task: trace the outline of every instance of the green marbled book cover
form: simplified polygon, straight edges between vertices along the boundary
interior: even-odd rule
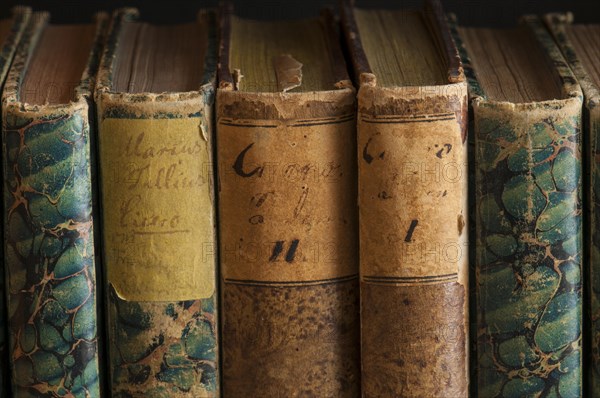
[[[588,340],[591,345],[591,353],[589,371],[585,373],[589,378],[589,396],[600,396],[600,227],[600,99],[599,74],[592,75],[591,71],[599,67],[594,62],[594,55],[600,51],[600,24],[590,25],[574,24],[573,14],[566,14],[546,14],[544,19],[581,86],[585,97],[584,104],[584,125],[583,137],[586,149],[584,167],[587,172],[584,176],[585,180],[586,216],[588,221],[584,224],[586,253],[590,257],[585,260],[585,276],[589,279],[585,286],[588,290],[585,305],[591,332]]]
[[[4,187],[4,257],[7,281],[8,321],[12,393],[16,397],[101,397],[96,273],[96,259],[94,250],[91,149],[93,126],[91,91],[104,31],[106,17],[99,13],[89,31],[95,31],[91,53],[87,57],[87,64],[70,102],[35,105],[21,102],[21,92],[29,64],[49,22],[48,13],[35,13],[31,18],[18,49],[4,89],[2,105],[2,148]]]
[[[0,39],[0,88],[2,88],[21,36],[31,14],[31,10],[26,7],[17,7],[13,9],[13,16],[9,19],[3,22],[6,24],[4,34]],[[3,248],[0,244],[0,257],[2,261],[0,264],[0,396],[8,395],[10,386],[8,378],[9,368],[7,340],[7,319],[5,297],[4,263]]]
[[[553,66],[561,99],[514,102],[493,100],[488,97],[473,67],[472,59],[459,33],[461,28],[455,30],[469,83],[470,98],[474,121],[472,132],[475,140],[476,188],[472,198],[475,208],[476,240],[476,353],[474,361],[477,375],[477,395],[488,397],[582,397],[582,263],[583,259],[582,230],[582,154],[581,149],[582,93],[580,88],[551,37],[536,17],[523,17],[522,23]]]
[[[590,177],[589,184],[591,197],[588,203],[590,213],[589,218],[588,241],[590,253],[589,265],[589,283],[585,285],[589,288],[589,298],[590,304],[589,313],[591,317],[591,349],[592,353],[591,372],[591,396],[600,396],[600,93],[596,87],[595,95],[590,91],[586,91],[586,130],[584,134],[588,134],[589,150],[589,163]]]
[[[107,291],[108,363],[111,395],[115,397],[218,397],[220,393],[218,362],[218,335],[213,171],[212,162],[212,123],[216,60],[215,15],[211,12],[200,12],[196,24],[155,26],[141,21],[136,9],[120,9],[115,12],[101,64],[96,92],[99,130],[99,160],[104,260]],[[161,68],[159,59],[146,60],[164,50],[161,57],[172,66],[170,58],[197,52],[169,36],[180,29],[192,29],[202,43],[202,49],[190,64],[199,71],[187,91],[172,89],[178,78]],[[135,80],[137,62],[159,68],[145,72],[144,81]],[[159,91],[155,89],[153,77],[169,76],[169,84]],[[133,60],[127,58],[132,51],[141,57]],[[188,36],[184,39],[192,48],[195,42]],[[129,80],[121,86],[123,75]]]

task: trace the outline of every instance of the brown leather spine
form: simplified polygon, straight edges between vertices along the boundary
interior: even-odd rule
[[[363,385],[364,397],[467,397],[467,387],[464,374],[467,367],[467,359],[465,355],[466,336],[464,322],[459,321],[465,316],[465,290],[463,285],[456,283],[448,283],[436,285],[390,286],[362,283],[361,288],[363,307],[362,319],[363,369]]]
[[[343,8],[343,28],[360,86],[358,100],[359,227],[360,249],[362,392],[364,397],[468,397],[468,304],[467,163],[466,133],[467,117],[467,87],[453,42],[449,35],[438,4],[429,2],[424,10],[440,51],[445,54],[448,70],[448,84],[436,86],[386,88],[377,86],[377,78],[371,70],[363,50],[352,9],[346,4]]]
[[[224,349],[223,372],[224,377],[223,386],[224,396],[241,397],[358,397],[360,384],[359,365],[358,316],[358,282],[356,277],[350,281],[312,286],[282,287],[249,286],[226,284],[223,288],[223,335]]]
[[[355,91],[342,69],[335,72],[338,83],[327,92],[237,92],[230,76],[226,57],[221,56],[219,76],[224,77],[217,94],[217,153],[219,172],[219,214],[221,273],[223,370],[223,395],[230,397],[358,397],[360,393],[358,253],[356,195]],[[336,38],[331,37],[331,57],[342,58]],[[229,43],[223,42],[220,51],[229,52]],[[324,31],[326,35],[334,35],[328,26]],[[221,37],[226,41],[230,33],[222,32]],[[331,20],[325,15],[324,24]],[[226,18],[223,27],[229,27]]]

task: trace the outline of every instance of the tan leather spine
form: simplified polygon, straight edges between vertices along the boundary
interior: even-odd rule
[[[358,255],[356,193],[356,92],[349,81],[337,40],[330,42],[331,54],[339,67],[333,72],[337,83],[327,91],[309,92],[237,92],[229,67],[229,19],[226,12],[221,21],[221,51],[217,100],[217,150],[219,185],[219,214],[221,274],[223,364],[223,394],[232,397],[358,397],[360,393]],[[323,15],[324,26],[332,26],[330,17]]]
[[[451,39],[438,3],[428,1],[424,13],[439,49],[445,55],[448,71],[446,84],[431,86],[399,87],[380,87],[365,55],[352,10],[348,5],[343,8],[343,25],[356,76],[359,82],[357,131],[358,135],[359,209],[361,319],[362,395],[368,397],[467,397],[469,385],[468,368],[468,316],[467,135],[467,86],[454,44]]]
[[[359,154],[359,195],[361,254],[360,258],[363,379],[363,391],[366,397],[389,396],[421,397],[467,396],[467,370],[468,302],[467,298],[468,262],[466,183],[467,179],[466,146],[461,137],[465,125],[466,84],[458,83],[449,86],[401,90],[362,86],[359,95],[358,148]]]
[[[355,92],[351,87],[339,90],[313,93],[245,93],[219,89],[217,117],[219,174],[223,340],[223,391],[226,396],[246,397],[263,396],[267,397],[292,396],[358,397],[359,385],[358,294],[356,229],[355,102]]]

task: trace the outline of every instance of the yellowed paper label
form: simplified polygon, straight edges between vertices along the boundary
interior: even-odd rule
[[[100,126],[100,157],[105,255],[108,281],[124,299],[135,301],[175,301],[208,298],[215,292],[215,250],[211,168],[209,148],[200,129],[200,118],[177,119],[104,119]]]
[[[359,121],[358,155],[360,180],[359,193],[361,228],[361,276],[363,280],[376,283],[436,283],[457,280],[459,270],[465,270],[468,263],[467,202],[467,159],[466,144],[462,143],[460,126],[453,113],[418,117],[389,117],[378,119],[362,115]]]
[[[227,283],[267,283],[296,284],[319,283],[355,276],[358,272],[357,247],[355,139],[355,115],[348,115],[344,117],[281,122],[277,121],[238,120],[220,119],[218,126],[218,148],[220,189],[221,273]]]

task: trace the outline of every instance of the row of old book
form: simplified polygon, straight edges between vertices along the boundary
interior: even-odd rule
[[[49,14],[22,7],[0,23],[0,78],[2,82],[3,260],[0,332],[1,393],[19,397],[360,397],[561,397],[600,396],[600,231],[597,226],[600,215],[600,25],[573,25],[571,15],[528,16],[512,29],[462,27],[431,0],[420,10],[370,10],[341,5],[341,24],[328,11],[315,18],[290,21],[252,21],[235,16],[230,9],[200,11],[195,23],[160,25],[142,22],[136,9],[119,9],[111,18],[100,12],[91,24],[63,25],[49,23]]]

